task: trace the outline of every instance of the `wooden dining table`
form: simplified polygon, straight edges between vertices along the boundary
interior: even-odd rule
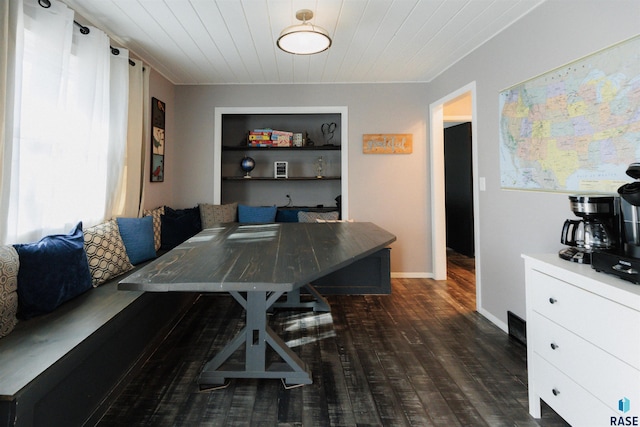
[[[268,325],[267,318],[268,311],[278,304],[287,307],[303,306],[300,296],[301,287],[307,289],[315,298],[312,309],[322,311],[330,309],[327,301],[311,286],[311,282],[343,268],[380,250],[397,239],[394,235],[370,222],[329,222],[325,223],[222,224],[204,230],[119,282],[118,289],[154,292],[196,292],[201,293],[222,292],[230,294],[246,311],[246,323],[243,329],[203,367],[199,379],[200,388],[220,386],[231,378],[280,378],[288,385],[312,384],[312,376],[306,365]],[[272,348],[281,359],[267,365],[267,348]],[[241,363],[229,359],[244,343],[245,347]],[[287,297],[286,303],[278,303],[279,299]]]

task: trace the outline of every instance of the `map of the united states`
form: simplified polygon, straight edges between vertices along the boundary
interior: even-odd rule
[[[632,180],[624,173],[630,163],[640,161],[640,37],[622,43],[503,91],[500,95],[500,133],[501,185],[506,188],[568,192],[615,192],[619,186]]]

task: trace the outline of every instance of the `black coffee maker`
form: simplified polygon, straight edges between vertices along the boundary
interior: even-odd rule
[[[612,251],[599,251],[592,256],[592,267],[597,270],[612,274],[635,283],[640,283],[640,180],[640,163],[632,163],[627,170],[627,174],[637,181],[622,186],[617,190],[620,197],[620,215],[621,243],[617,249]]]
[[[567,219],[564,224],[561,235],[561,243],[568,246],[559,251],[559,255],[562,259],[590,265],[593,252],[600,250],[607,251],[616,248],[619,244],[619,216],[618,197],[611,195],[573,195],[569,197],[571,210],[579,219]]]

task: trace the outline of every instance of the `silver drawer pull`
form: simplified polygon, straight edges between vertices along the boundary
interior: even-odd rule
[[[554,396],[558,396],[560,393],[561,392],[557,389],[556,388],[552,389],[552,392]]]
[[[555,304],[557,301],[558,300],[552,297],[549,298],[549,303],[551,304]]]
[[[550,346],[552,350],[555,350],[560,347],[557,344],[553,343],[551,343]]]

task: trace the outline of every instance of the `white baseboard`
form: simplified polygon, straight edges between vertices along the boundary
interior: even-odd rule
[[[393,278],[414,278],[418,279],[421,278],[425,278],[432,279],[434,276],[434,274],[429,272],[391,272],[390,277]],[[499,319],[485,309],[481,308],[477,310],[481,315],[494,324],[506,333],[508,333],[508,325],[504,322]]]
[[[478,311],[481,315],[504,331],[506,333],[508,333],[508,325],[487,311],[481,308]]]
[[[433,273],[423,272],[391,272],[390,275],[391,278],[434,278]]]

